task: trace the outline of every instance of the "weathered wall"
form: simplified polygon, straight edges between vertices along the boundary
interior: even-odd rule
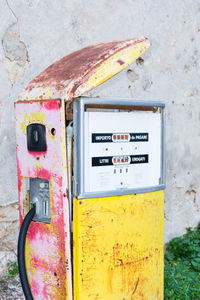
[[[0,46],[0,192],[0,271],[5,265],[7,259],[15,257],[18,228],[17,186],[16,175],[14,118],[13,103],[24,86],[35,76],[51,63],[69,53],[88,45],[97,43],[130,38],[145,35],[150,39],[152,46],[144,56],[126,70],[88,94],[92,96],[107,96],[130,97],[138,99],[160,100],[166,103],[166,169],[167,180],[165,214],[165,240],[167,241],[173,237],[182,234],[186,227],[196,225],[200,220],[200,188],[199,184],[200,174],[200,103],[200,90],[199,86],[200,70],[200,0],[170,0],[166,1],[152,0],[102,0],[98,1],[64,0],[54,0],[48,1],[40,0],[0,0],[1,25],[0,30],[1,41]]]

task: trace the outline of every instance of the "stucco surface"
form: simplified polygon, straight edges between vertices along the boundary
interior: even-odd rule
[[[143,57],[127,69],[89,93],[88,96],[110,96],[163,101],[166,105],[166,170],[167,186],[165,194],[165,241],[184,233],[186,227],[196,225],[200,220],[200,111],[200,90],[199,86],[200,68],[200,1],[188,0],[167,1],[151,0],[115,0],[85,1],[77,0],[73,1],[65,0],[55,1],[23,0],[0,0],[1,27],[0,31],[0,156],[0,271],[4,271],[7,259],[15,259],[18,230],[18,203],[16,172],[14,115],[13,104],[20,92],[27,84],[32,79],[46,67],[58,59],[72,52],[88,45],[116,40],[123,40],[144,35],[150,39],[152,45]]]

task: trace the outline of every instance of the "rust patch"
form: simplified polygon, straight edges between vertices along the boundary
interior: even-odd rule
[[[155,113],[158,111],[158,107],[148,106],[134,106],[122,105],[118,105],[102,104],[86,104],[85,107],[86,111],[88,108],[92,108],[109,109],[120,109],[126,111],[133,111],[137,110],[146,111],[151,111]]]
[[[140,39],[132,39],[125,41],[115,41],[108,43],[102,43],[97,45],[91,46],[86,47],[80,50],[74,52],[62,58],[51,65],[47,68],[41,73],[33,79],[25,89],[25,91],[30,91],[35,88],[40,88],[53,87],[57,90],[60,91],[65,89],[68,94],[70,94],[70,98],[72,99],[75,92],[80,85],[87,81],[88,74],[92,74],[96,68],[100,65],[106,60],[118,52],[128,47],[149,40],[146,38],[142,38]],[[121,60],[116,61],[121,65],[125,63]]]
[[[82,49],[74,52],[62,58],[50,66],[46,69],[40,74],[31,81],[31,83],[54,82],[61,82],[67,80],[79,78],[80,74],[84,74],[90,71],[90,67],[95,65],[96,62],[102,63],[106,59],[115,53],[132,44],[137,44],[146,40],[148,40],[145,38],[141,40],[136,39],[133,43],[133,40],[130,40],[130,43],[125,46],[120,47],[120,42],[116,41],[108,43],[103,43],[93,46],[89,46]],[[63,88],[63,84],[59,84],[57,87],[58,89]]]
[[[73,120],[73,104],[72,100],[70,100],[66,102],[65,111],[66,115],[66,119],[69,121]]]
[[[57,107],[61,107],[61,99],[59,98],[52,99],[48,98],[50,99],[44,99],[46,100],[41,99],[31,100],[18,100],[17,103],[16,101],[14,105],[16,106],[18,103],[27,103],[34,104],[35,102],[39,102],[39,104],[42,108],[43,107],[43,103],[45,103],[49,101],[59,101],[57,105],[59,106]]]
[[[117,62],[121,65],[123,65],[125,62],[121,60],[117,60]]]

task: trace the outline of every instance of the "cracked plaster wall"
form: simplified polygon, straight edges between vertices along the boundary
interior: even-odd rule
[[[163,2],[156,0],[118,0],[84,1],[54,0],[50,1],[28,0],[0,0],[1,23],[0,32],[1,41],[0,46],[0,167],[0,275],[5,270],[7,259],[16,259],[16,244],[19,226],[18,221],[17,191],[15,147],[14,113],[13,104],[22,88],[35,76],[51,63],[69,53],[88,45],[97,43],[130,38],[145,35],[151,40],[152,46],[145,55],[130,67],[88,94],[90,96],[107,96],[130,97],[137,99],[160,100],[166,104],[166,168],[167,186],[165,194],[165,241],[184,233],[186,227],[196,225],[200,220],[200,151],[200,90],[199,86],[200,68],[200,1],[186,0],[170,0]]]

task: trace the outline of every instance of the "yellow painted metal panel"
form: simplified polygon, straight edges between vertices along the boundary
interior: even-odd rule
[[[74,296],[76,300],[96,299],[111,300],[126,300],[130,299],[159,300],[163,300],[163,234],[164,212],[164,191],[155,191],[150,193],[90,199],[79,199],[74,198]]]

